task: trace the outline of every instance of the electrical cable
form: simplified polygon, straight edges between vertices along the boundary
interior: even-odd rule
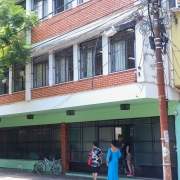
[[[168,59],[171,64],[172,65],[174,70],[179,78],[180,80],[180,76],[174,66],[171,60],[170,59],[169,55],[167,54]]]
[[[149,6],[150,6],[148,2],[148,12],[148,13],[150,25],[152,34],[153,34],[153,37],[155,37],[152,24],[150,13],[150,7]]]
[[[47,42],[42,43],[34,47],[32,49],[36,48],[37,47],[45,43],[49,42],[59,37],[62,36],[61,34],[60,36],[54,38],[49,40],[49,41],[46,41]],[[121,9],[122,7],[120,8]],[[95,27],[98,28],[98,27]],[[68,33],[70,33],[68,32]],[[127,6],[127,5],[126,5]],[[138,11],[138,10],[137,11]],[[65,33],[66,34],[66,33]],[[64,35],[64,34],[63,35]],[[18,54],[17,54],[18,55]]]
[[[40,19],[37,20],[39,21],[34,22],[34,24],[27,26],[21,29],[17,32],[12,35],[14,35],[22,31],[27,29],[36,24],[40,21],[45,19],[50,15],[57,11],[59,9],[66,6],[68,4],[74,1],[75,0],[73,0],[69,2],[53,11],[47,15]],[[90,6],[84,6],[86,7],[79,9],[81,10],[76,11],[68,16],[64,17],[63,16],[63,21],[65,19],[70,17],[70,16],[80,12],[81,11],[94,5],[100,1],[98,0],[96,1],[98,2],[93,2],[95,3],[88,5]],[[135,2],[127,4],[128,5],[121,7],[123,8],[132,4],[140,0],[136,0]],[[61,20],[62,20],[62,19],[60,19],[57,21],[52,23],[54,24]],[[25,37],[29,36],[30,35],[26,35]],[[98,11],[99,14],[101,11]],[[104,10],[106,10],[105,7]],[[95,22],[97,20],[96,18]],[[117,4],[119,4],[118,2]],[[52,25],[51,23],[50,25]],[[10,35],[9,37],[11,37]],[[92,15],[91,16],[92,18]]]

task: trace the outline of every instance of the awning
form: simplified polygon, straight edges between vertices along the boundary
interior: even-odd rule
[[[136,6],[132,8],[117,14],[107,17],[103,19],[98,20],[86,25],[72,31],[64,33],[49,39],[32,45],[33,49],[34,47],[34,53],[33,51],[32,56],[37,56],[43,53],[44,53],[67,47],[73,44],[80,43],[97,35],[98,35],[113,26],[116,27],[123,23],[124,24],[128,23],[129,21],[132,22],[133,18],[133,13],[138,10],[138,8],[140,7]]]

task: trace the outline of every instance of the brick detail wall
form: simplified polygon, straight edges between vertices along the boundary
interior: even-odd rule
[[[109,74],[105,76],[99,76],[94,78],[94,80],[91,78],[81,80],[74,82],[70,82],[59,84],[53,86],[45,87],[34,89],[31,90],[31,95],[32,99],[45,98],[54,96],[58,96],[75,93],[88,91],[92,90],[96,90],[106,88],[128,84],[130,84],[136,82],[136,78],[134,75],[135,69],[131,69],[133,70],[129,70],[111,74]]]
[[[1,95],[0,98],[0,105],[10,104],[18,102],[25,101],[25,91],[21,92],[19,92],[11,94]]]
[[[68,124],[64,123],[61,123],[61,135],[60,133],[61,139],[61,156],[63,168],[63,174],[64,174],[69,170],[68,155]]]
[[[55,16],[44,21],[37,26],[32,30],[32,44],[36,43],[63,33],[71,31],[89,23],[112,14],[123,11],[133,6],[133,4],[134,0],[91,0],[89,1],[69,10],[62,12]]]

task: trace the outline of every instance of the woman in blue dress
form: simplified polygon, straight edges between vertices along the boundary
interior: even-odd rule
[[[122,156],[120,151],[119,148],[116,147],[117,141],[115,140],[111,142],[111,148],[108,149],[108,153],[106,158],[106,162],[108,167],[108,176],[107,180],[116,180],[120,179],[118,177],[118,159]]]

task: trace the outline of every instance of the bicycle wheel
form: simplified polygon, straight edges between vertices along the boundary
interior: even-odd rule
[[[46,171],[46,163],[45,165],[44,161],[39,161],[36,165],[36,172],[39,174],[44,174]]]
[[[53,168],[53,172],[56,176],[57,175],[61,174],[62,170],[62,163],[60,161],[56,160],[57,161],[54,161]]]

